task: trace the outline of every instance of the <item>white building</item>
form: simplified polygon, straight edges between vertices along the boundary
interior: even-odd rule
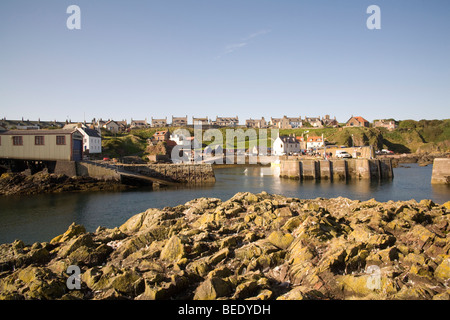
[[[272,149],[274,155],[287,155],[300,152],[300,144],[299,142],[294,135],[289,135],[291,136],[281,136],[283,137],[278,136],[276,140],[274,141]]]
[[[321,136],[308,136],[307,141],[307,149],[315,149],[322,148],[324,145],[324,140],[323,135]]]
[[[77,129],[83,136],[83,152],[85,153],[94,154],[101,153],[102,151],[102,141],[101,136],[98,131],[93,129],[87,128],[77,128]]]
[[[184,150],[185,149],[197,149],[202,147],[202,146],[195,137],[191,137],[187,131],[187,135],[181,134],[171,134],[170,136],[170,140],[174,141],[178,146],[182,146]]]

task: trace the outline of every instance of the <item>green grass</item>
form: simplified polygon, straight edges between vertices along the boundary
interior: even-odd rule
[[[137,156],[141,156],[144,154],[147,144],[145,139],[131,135],[125,135],[127,136],[115,137],[103,137],[102,144],[103,154],[113,158],[135,155]]]

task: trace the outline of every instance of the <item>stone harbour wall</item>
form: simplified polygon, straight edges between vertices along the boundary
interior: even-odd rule
[[[366,179],[370,180],[389,179],[393,178],[392,162],[388,159],[379,160],[375,159],[346,159],[344,160],[281,160],[281,164],[280,177],[284,178],[306,180],[335,180]]]
[[[175,182],[194,184],[200,184],[204,183],[215,182],[215,176],[213,168],[211,164],[135,164],[131,165],[123,164],[117,164],[117,168],[155,178],[167,180]]]
[[[433,167],[431,183],[434,184],[443,184],[450,185],[450,158],[436,158],[433,163]]]

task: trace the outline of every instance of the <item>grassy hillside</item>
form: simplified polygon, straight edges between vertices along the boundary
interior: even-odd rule
[[[146,147],[146,140],[136,136],[132,135],[124,135],[126,136],[112,137],[103,137],[102,144],[103,154],[112,158],[117,158],[125,156],[141,156],[144,154]]]

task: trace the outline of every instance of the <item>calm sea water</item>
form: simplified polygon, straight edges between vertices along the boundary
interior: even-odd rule
[[[88,231],[93,231],[99,226],[111,228],[119,226],[132,216],[149,208],[162,208],[166,206],[175,206],[200,197],[212,197],[227,200],[238,192],[247,191],[254,193],[265,192],[304,199],[313,199],[318,197],[329,198],[341,196],[353,199],[366,200],[374,198],[378,201],[430,199],[440,204],[450,200],[450,186],[432,186],[430,182],[431,178],[432,166],[420,167],[416,164],[407,164],[409,168],[401,167],[394,169],[394,180],[386,182],[371,182],[363,181],[345,182],[307,181],[303,182],[281,179],[273,176],[261,175],[261,167],[247,167],[247,176],[243,173],[245,168],[227,168],[215,170],[217,182],[211,186],[182,189],[153,191],[146,189],[122,192],[107,192],[48,194],[29,196],[0,197],[0,243],[10,243],[19,238],[29,245],[35,242],[49,241],[54,237],[64,232],[72,222],[84,225]]]

